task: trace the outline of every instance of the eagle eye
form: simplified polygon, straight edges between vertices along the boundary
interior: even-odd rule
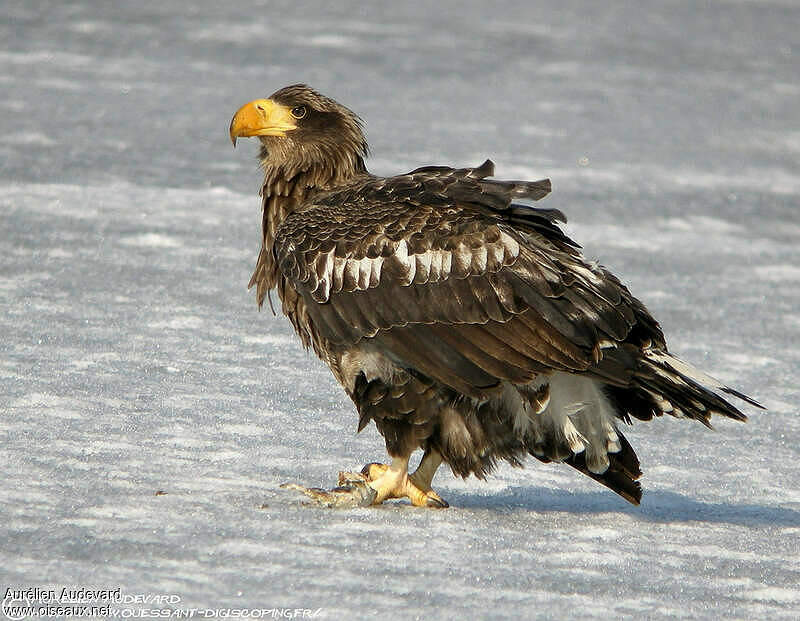
[[[291,113],[294,118],[299,119],[304,118],[307,114],[307,108],[302,105],[301,106],[297,106],[291,109]]]

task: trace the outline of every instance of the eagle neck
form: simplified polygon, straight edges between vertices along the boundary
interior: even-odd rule
[[[367,173],[363,158],[358,156],[347,165],[334,167],[289,168],[282,166],[264,165],[265,178],[261,191],[262,201],[262,246],[256,267],[250,282],[250,286],[257,285],[257,301],[261,306],[269,290],[277,286],[280,277],[279,270],[274,258],[273,249],[277,232],[283,222],[291,213],[302,210],[313,203],[314,195],[325,193],[347,184],[357,177]]]
[[[304,209],[312,204],[314,195],[325,193],[347,184],[351,180],[367,172],[362,158],[358,156],[355,162],[349,162],[350,166],[338,166],[334,167],[320,166],[305,168],[265,167],[264,183],[261,190],[264,223],[264,246],[271,251],[278,228],[291,213]]]

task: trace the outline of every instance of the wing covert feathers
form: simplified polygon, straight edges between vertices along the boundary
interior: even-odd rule
[[[561,349],[574,350],[596,351],[602,338],[623,341],[644,312],[620,283],[599,267],[589,265],[553,222],[564,217],[556,211],[511,204],[512,197],[539,197],[550,184],[542,183],[488,181],[482,178],[491,168],[486,164],[478,169],[453,170],[428,167],[398,178],[373,179],[319,198],[313,206],[288,217],[277,235],[275,251],[280,271],[311,304],[320,306],[316,319],[324,337],[341,345],[353,344],[380,331],[415,324],[467,324],[506,323],[513,317],[529,311],[527,325],[539,321],[538,333],[554,330]],[[655,322],[647,324],[650,339],[664,340]]]

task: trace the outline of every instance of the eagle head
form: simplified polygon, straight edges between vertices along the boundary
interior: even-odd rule
[[[368,148],[363,132],[361,119],[349,109],[303,84],[296,84],[279,89],[268,98],[251,101],[240,108],[233,117],[230,127],[230,137],[234,145],[238,137],[258,137],[261,143],[260,158],[264,167],[270,166],[299,171],[322,167],[342,168],[354,172],[364,169],[363,158],[367,156]]]

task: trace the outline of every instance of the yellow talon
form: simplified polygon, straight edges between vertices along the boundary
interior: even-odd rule
[[[362,474],[368,480],[368,484],[377,492],[374,503],[379,504],[389,498],[408,498],[414,506],[437,508],[446,508],[450,506],[429,486],[438,463],[432,469],[425,459],[431,454],[427,453],[418,470],[414,474],[408,475],[408,458],[394,458],[391,465],[372,463],[364,467]]]
[[[338,487],[328,490],[317,488],[309,488],[291,483],[282,484],[281,488],[299,491],[314,500],[316,504],[327,507],[348,507],[378,505],[387,499],[398,498],[408,498],[414,506],[437,508],[446,508],[450,505],[431,489],[431,481],[436,470],[441,463],[441,457],[436,451],[428,451],[424,455],[419,467],[413,474],[408,475],[408,458],[393,458],[391,465],[376,463],[367,464],[360,473],[348,472],[339,472]]]

